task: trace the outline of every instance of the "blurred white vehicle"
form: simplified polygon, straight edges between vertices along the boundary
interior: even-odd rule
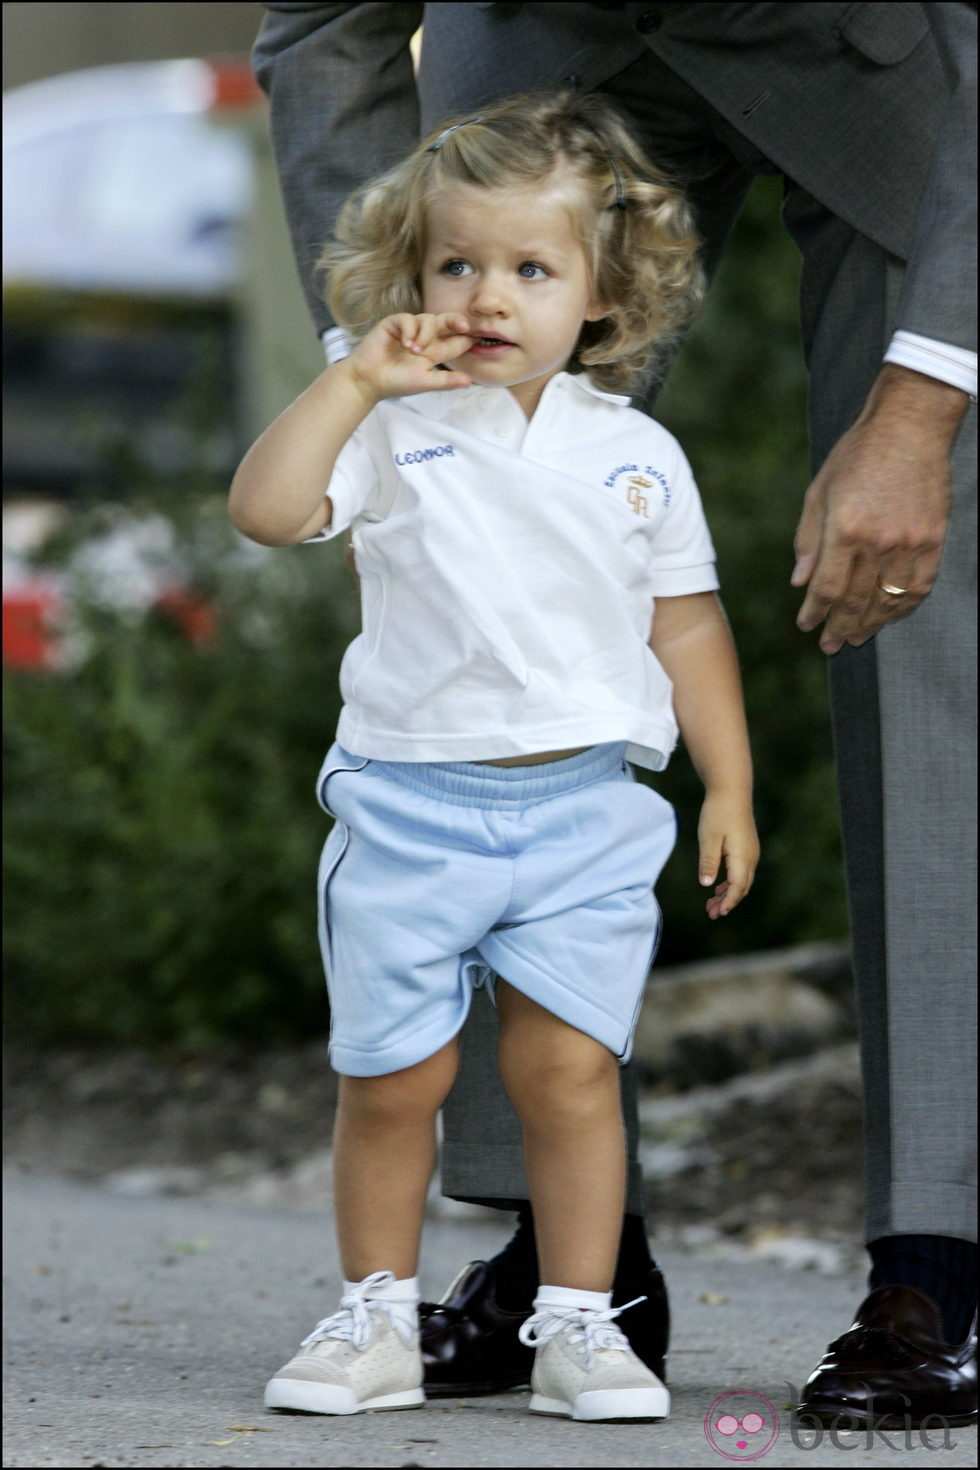
[[[187,462],[189,417],[199,435],[202,414],[181,414],[181,406],[197,376],[207,375],[206,390],[216,405],[210,459],[223,468],[234,461],[236,447],[235,304],[243,273],[243,234],[253,194],[253,161],[247,130],[264,102],[244,59],[216,63],[188,60],[107,66],[45,79],[8,91],[3,102],[4,493],[68,493],[105,472],[113,450],[127,446],[125,457],[168,472]]]
[[[210,63],[201,59],[105,66],[45,79],[7,91],[3,99],[3,281],[40,287],[160,296],[222,297],[233,288],[240,272],[239,228],[251,198],[251,167],[247,142],[231,127],[215,126],[215,119],[254,105],[261,97],[244,62]]]
[[[128,484],[143,471],[171,475],[194,463],[223,475],[241,451],[237,300],[242,281],[244,228],[254,193],[254,155],[248,132],[265,104],[244,57],[220,61],[188,60],[106,66],[49,78],[10,90],[3,98],[4,502],[4,662],[25,667],[58,667],[65,651],[52,631],[68,591],[64,579],[31,567],[31,551],[79,490],[124,500]],[[99,566],[106,581],[127,589],[136,578],[145,605],[171,605],[190,637],[205,636],[176,580],[133,534],[120,535]]]

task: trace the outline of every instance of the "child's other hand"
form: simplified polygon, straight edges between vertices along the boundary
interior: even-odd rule
[[[473,380],[462,372],[441,369],[440,364],[450,362],[468,350],[473,340],[468,319],[460,314],[416,314],[402,313],[387,317],[376,326],[353,351],[348,359],[350,371],[359,385],[375,400],[470,386]]]
[[[699,824],[699,881],[704,886],[715,884],[724,863],[725,880],[719,883],[705,905],[708,916],[715,920],[730,913],[749,891],[753,882],[760,851],[760,847],[750,802],[743,796],[708,793],[703,804]]]

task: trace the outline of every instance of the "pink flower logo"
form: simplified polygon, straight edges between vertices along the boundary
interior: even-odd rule
[[[704,1434],[712,1448],[723,1457],[740,1462],[746,1462],[763,1457],[775,1444],[779,1431],[779,1415],[774,1405],[762,1395],[752,1390],[736,1389],[720,1394],[711,1404],[704,1418]]]

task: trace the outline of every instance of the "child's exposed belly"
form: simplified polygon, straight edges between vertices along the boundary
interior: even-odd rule
[[[523,766],[551,762],[572,757],[581,753],[590,747],[582,747],[573,749],[547,752],[538,752],[531,754],[474,762],[478,764],[490,764],[498,766]]]

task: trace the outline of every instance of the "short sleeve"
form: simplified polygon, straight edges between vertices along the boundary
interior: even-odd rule
[[[659,524],[653,544],[650,570],[654,596],[679,596],[719,589],[715,552],[698,491],[690,465],[679,446],[675,444],[666,495],[666,513]]]
[[[362,425],[352,434],[338,456],[329,482],[324,493],[331,499],[333,510],[331,523],[315,536],[308,538],[310,542],[329,540],[344,532],[360,517],[371,517],[379,499],[381,483],[375,449],[376,427],[371,421],[373,415],[369,415]]]

